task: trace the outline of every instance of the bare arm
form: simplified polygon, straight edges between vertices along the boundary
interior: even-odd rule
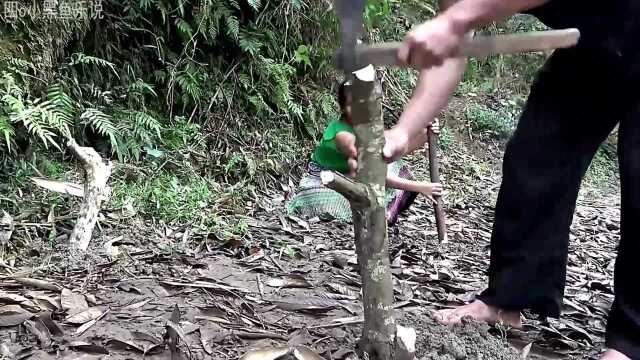
[[[423,187],[421,182],[414,181],[402,178],[396,175],[388,174],[386,180],[386,186],[391,188],[408,191],[417,192],[422,192]]]
[[[409,153],[423,146],[427,139],[427,129],[434,119],[447,104],[461,78],[466,66],[466,59],[460,58],[453,58],[445,61],[442,65],[421,71],[417,86],[412,97],[406,106],[396,126],[398,130],[408,135],[408,148],[406,152]]]
[[[550,0],[461,0],[448,7],[441,17],[449,20],[458,34],[464,34],[476,27],[488,24],[492,22],[541,5],[548,2]]]
[[[386,182],[386,186],[391,188],[408,191],[419,193],[433,200],[433,195],[442,195],[442,185],[439,183],[435,183],[415,181],[402,178],[396,175],[387,174]]]

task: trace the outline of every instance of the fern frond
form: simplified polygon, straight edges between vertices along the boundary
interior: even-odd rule
[[[240,34],[239,45],[242,50],[250,54],[255,56],[259,53],[260,49],[263,45],[262,43],[254,38],[252,38],[250,34]]]
[[[158,138],[161,136],[162,125],[159,121],[152,116],[145,112],[141,111],[133,111],[132,115],[135,120],[135,125],[134,132],[139,134],[143,131],[148,132],[155,132]]]
[[[234,16],[228,16],[225,18],[226,26],[226,34],[236,40],[238,39],[240,30],[240,26],[238,18]]]
[[[97,57],[86,55],[82,53],[75,53],[71,55],[71,60],[68,65],[76,65],[80,64],[85,65],[93,65],[99,67],[106,68],[110,69],[119,79],[119,76],[115,68],[114,64],[106,60]]]
[[[0,138],[4,139],[7,148],[10,153],[12,149],[12,145],[14,141],[15,132],[8,118],[0,115]]]
[[[73,121],[76,110],[75,102],[66,94],[59,83],[48,88],[47,93],[47,99],[49,103],[53,105],[52,111],[54,111],[56,127],[63,126],[69,126]]]
[[[88,108],[80,115],[80,119],[82,124],[91,128],[99,134],[109,139],[113,149],[115,144],[117,144],[118,131],[116,129],[115,125],[113,124],[112,117],[97,109],[93,108]]]
[[[191,26],[188,22],[181,18],[177,18],[176,21],[176,26],[178,29],[185,37],[190,38],[193,36],[193,30]]]
[[[239,73],[237,77],[239,82],[242,86],[244,89],[248,89],[252,87],[252,82],[250,76],[245,73]]]
[[[237,10],[241,10],[241,8],[239,2],[236,0],[227,0],[227,1],[231,6]]]
[[[55,134],[51,131],[52,127],[57,127],[58,123],[57,117],[53,110],[54,105],[46,101],[41,101],[37,99],[30,104],[25,105],[22,111],[10,113],[10,118],[12,123],[21,123],[27,130],[30,134],[40,139],[46,148],[51,145],[60,150],[61,150],[55,139]],[[56,128],[65,135],[69,134],[68,128],[61,126]]]
[[[261,6],[261,1],[259,0],[247,0],[247,2],[252,9],[257,12],[258,12]]]
[[[137,92],[143,94],[148,93],[146,94],[151,94],[155,97],[157,97],[157,93],[153,90],[153,85],[149,84],[138,78],[135,82],[129,84],[128,89],[129,92]]]

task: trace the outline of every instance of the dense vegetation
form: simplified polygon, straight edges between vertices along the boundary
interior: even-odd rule
[[[244,212],[246,199],[258,189],[280,186],[281,176],[305,163],[309,146],[318,135],[327,118],[335,114],[334,88],[339,77],[330,61],[338,43],[337,22],[328,0],[205,0],[194,2],[175,0],[103,1],[102,18],[70,20],[30,16],[0,22],[0,162],[2,167],[0,207],[16,213],[26,204],[47,211],[51,204],[68,204],[72,200],[30,188],[28,180],[31,175],[78,181],[72,158],[65,148],[66,137],[94,147],[117,164],[112,183],[111,207],[126,207],[165,221],[192,221],[205,227],[223,227],[242,232],[242,227],[232,215]],[[503,56],[472,60],[458,95],[474,99],[463,112],[474,132],[504,140],[511,131],[534,71],[545,58],[540,53],[521,56]],[[398,40],[414,24],[435,14],[433,0],[371,0],[366,7],[367,41]],[[414,71],[393,69],[385,76],[385,106],[391,120],[399,114],[416,80]],[[517,17],[504,24],[497,24],[484,30],[494,32],[525,30],[540,26],[529,18]],[[456,129],[445,129],[442,136],[446,139]]]

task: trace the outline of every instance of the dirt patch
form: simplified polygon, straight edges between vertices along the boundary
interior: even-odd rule
[[[464,325],[450,326],[444,326],[439,324],[424,311],[413,311],[400,314],[398,323],[415,328],[418,336],[416,347],[417,360],[459,360],[463,359],[474,360],[505,360],[520,359],[519,354],[503,340],[492,336],[487,325],[465,320]]]

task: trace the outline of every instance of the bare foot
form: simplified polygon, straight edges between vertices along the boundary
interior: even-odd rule
[[[630,358],[623,354],[615,350],[611,349],[606,351],[605,351],[601,357],[600,356],[600,360],[631,360]]]
[[[441,310],[437,312],[434,317],[440,324],[447,325],[460,324],[463,317],[469,317],[477,321],[484,322],[491,324],[501,323],[518,329],[522,328],[522,325],[519,312],[515,311],[505,311],[492,306],[490,306],[479,300],[476,300],[471,303],[452,309]]]

